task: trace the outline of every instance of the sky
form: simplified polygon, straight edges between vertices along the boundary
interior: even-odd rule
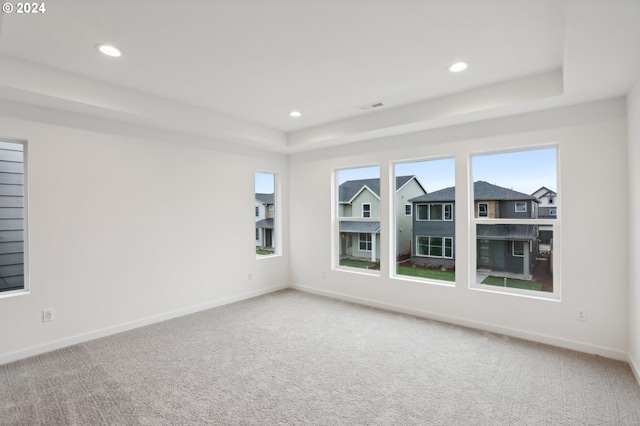
[[[473,181],[483,180],[492,184],[515,190],[523,193],[530,194],[544,186],[557,192],[556,165],[556,148],[543,149],[483,155],[472,157],[472,164]],[[428,193],[449,187],[455,186],[455,163],[453,158],[447,159],[431,160],[416,162],[395,164],[395,176],[415,175]],[[371,167],[343,170],[338,171],[339,184],[349,180],[371,178],[379,178],[380,167]]]
[[[255,175],[255,193],[262,193],[269,194],[274,193],[275,178],[275,174],[256,172]]]

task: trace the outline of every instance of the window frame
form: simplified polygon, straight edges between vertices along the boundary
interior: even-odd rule
[[[425,222],[432,222],[453,221],[453,203],[437,202],[417,202],[416,205],[416,211],[422,210],[419,208],[427,206],[427,219],[420,219],[417,212],[416,217],[416,221]],[[431,207],[435,205],[442,206],[441,215],[442,219],[432,219]],[[450,217],[448,220],[446,217],[446,213],[447,207],[449,207]]]
[[[561,233],[561,222],[558,218],[478,218],[472,213],[470,219],[469,234],[469,257],[468,261],[469,273],[469,281],[468,286],[470,290],[555,302],[561,302],[561,285],[560,281],[561,273],[562,240]],[[476,282],[478,253],[477,252],[477,225],[507,225],[509,224],[531,225],[544,226],[550,228],[554,239],[553,252],[553,292],[513,288],[506,288],[488,285]],[[467,151],[466,160],[469,172],[467,180],[469,186],[468,201],[472,207],[475,203],[474,194],[474,186],[473,159],[476,157],[552,149],[555,149],[555,171],[556,187],[561,190],[561,175],[560,171],[561,151],[559,144],[555,143],[513,147],[506,149],[474,151]],[[522,201],[526,208],[527,201]],[[561,208],[558,203],[555,208]],[[536,213],[532,209],[532,214]],[[530,241],[530,251],[532,250]]]
[[[29,251],[30,251],[29,236],[29,152],[29,145],[28,141],[8,138],[1,138],[0,142],[21,145],[22,149],[23,181],[22,185],[23,207],[23,233],[22,237],[23,241],[22,261],[23,267],[23,283],[22,288],[11,289],[0,291],[0,299],[26,295],[31,294]]]
[[[275,206],[281,203],[281,185],[279,173],[273,171],[261,170],[254,170],[254,199],[255,201],[256,187],[256,178],[258,174],[269,175],[273,176],[273,204],[269,205],[273,207],[273,214],[271,218],[273,219],[273,228],[271,232],[271,236],[273,243],[274,249],[273,253],[266,255],[261,255],[255,254],[255,259],[259,261],[275,258],[282,257],[284,250],[282,243],[283,239],[282,234],[280,209],[275,209]],[[264,217],[267,218],[269,209],[268,205],[264,205]],[[264,232],[260,234],[264,238],[265,234]],[[260,241],[260,237],[254,241]],[[254,217],[254,228],[256,222]],[[259,215],[255,217],[260,217]]]
[[[482,218],[484,217],[485,218],[489,217],[488,213],[489,209],[488,206],[488,202],[478,202],[478,216],[476,217]],[[481,208],[482,205],[485,209],[484,216],[482,213],[480,208]]]
[[[371,252],[373,247],[372,237],[372,233],[359,233],[358,235],[359,251],[366,252]],[[363,241],[363,237],[364,235],[365,239]],[[361,248],[363,247],[363,242],[365,248]]]
[[[371,210],[371,203],[362,203],[362,211],[361,209],[362,214],[362,218],[371,218],[372,211]],[[365,206],[367,206],[366,212],[365,210]]]
[[[527,202],[525,201],[515,201],[514,206],[514,211],[517,213],[525,213],[528,211],[527,206]],[[524,210],[518,210],[518,206],[520,205],[522,205],[524,206]]]
[[[413,204],[411,203],[405,203],[405,216],[413,216]],[[407,212],[408,209],[408,214]]]
[[[415,256],[421,257],[438,258],[453,259],[453,251],[454,241],[453,237],[439,236],[420,235],[416,235],[416,251]],[[434,245],[431,243],[432,239],[441,239],[441,245],[434,247],[440,247],[442,255],[435,255],[431,254],[431,247]],[[419,244],[418,240],[423,238],[426,238],[428,242],[427,245],[427,254],[419,254],[418,246],[423,244]],[[450,241],[451,256],[446,256],[446,240]]]

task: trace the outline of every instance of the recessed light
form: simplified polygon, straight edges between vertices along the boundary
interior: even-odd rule
[[[460,72],[468,68],[468,63],[464,62],[458,62],[453,64],[449,67],[449,69],[450,71],[455,73],[456,72]]]
[[[292,117],[295,117],[296,118],[301,116],[302,114],[298,111],[293,111],[288,114]]]
[[[115,46],[108,44],[100,44],[96,45],[96,47],[100,52],[108,56],[113,57],[120,57],[122,56],[124,52],[122,50]]]

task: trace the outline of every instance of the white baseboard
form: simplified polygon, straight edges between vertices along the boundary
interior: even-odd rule
[[[432,312],[410,308],[398,305],[390,304],[368,299],[301,285],[290,285],[293,289],[341,300],[401,313],[440,321],[518,338],[586,353],[598,355],[609,358],[629,362],[630,354],[622,351],[576,341],[510,328],[493,324],[479,322],[457,317],[438,314]],[[637,369],[635,369],[636,378],[639,378]]]
[[[628,361],[632,371],[633,372],[638,383],[640,386],[640,368],[639,364],[637,364],[631,354],[629,354],[628,357]]]
[[[37,355],[80,343],[141,327],[197,312],[248,299],[281,290],[289,288],[287,284],[280,285],[244,293],[173,311],[98,330],[47,343],[22,350],[0,355],[0,365]]]

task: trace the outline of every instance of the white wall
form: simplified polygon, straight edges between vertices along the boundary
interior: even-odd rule
[[[291,283],[297,288],[326,295],[449,321],[621,359],[627,359],[628,324],[628,219],[626,111],[624,98],[417,133],[356,143],[315,152],[292,155],[290,162],[290,204]],[[381,193],[389,194],[389,163],[393,161],[453,154],[457,159],[457,192],[462,201],[457,203],[457,239],[457,284],[456,288],[389,279],[389,261],[383,261],[380,278],[331,269],[331,177],[334,168],[379,164],[381,168]],[[556,302],[468,289],[468,253],[460,247],[468,247],[468,203],[464,197],[468,189],[468,179],[463,164],[470,152],[525,147],[556,142],[559,147],[562,228],[561,261],[555,266],[561,282],[561,302]],[[382,209],[382,260],[391,258],[388,245],[389,213]],[[576,321],[577,307],[587,308],[587,322]],[[596,208],[603,203],[612,209]]]
[[[628,106],[628,156],[630,217],[629,224],[630,246],[629,252],[630,266],[630,288],[629,301],[630,317],[629,350],[632,366],[637,377],[640,382],[640,261],[640,226],[638,222],[640,209],[640,81],[639,79],[634,88],[627,98]]]
[[[0,298],[0,363],[204,308],[268,292],[288,285],[287,228],[283,229],[284,256],[255,260],[254,171],[277,172],[279,180],[280,206],[287,203],[287,156],[240,148],[208,149],[205,141],[182,136],[170,142],[123,136],[124,133],[154,134],[150,129],[125,128],[91,119],[34,109],[38,122],[5,116],[20,110],[3,104],[0,109],[0,138],[28,140],[30,295]],[[54,308],[55,321],[46,323],[41,322],[44,308]],[[75,126],[58,126],[41,122],[73,122]],[[279,209],[284,216],[281,222],[287,224],[286,209]],[[19,114],[28,115],[30,109],[25,107]]]

